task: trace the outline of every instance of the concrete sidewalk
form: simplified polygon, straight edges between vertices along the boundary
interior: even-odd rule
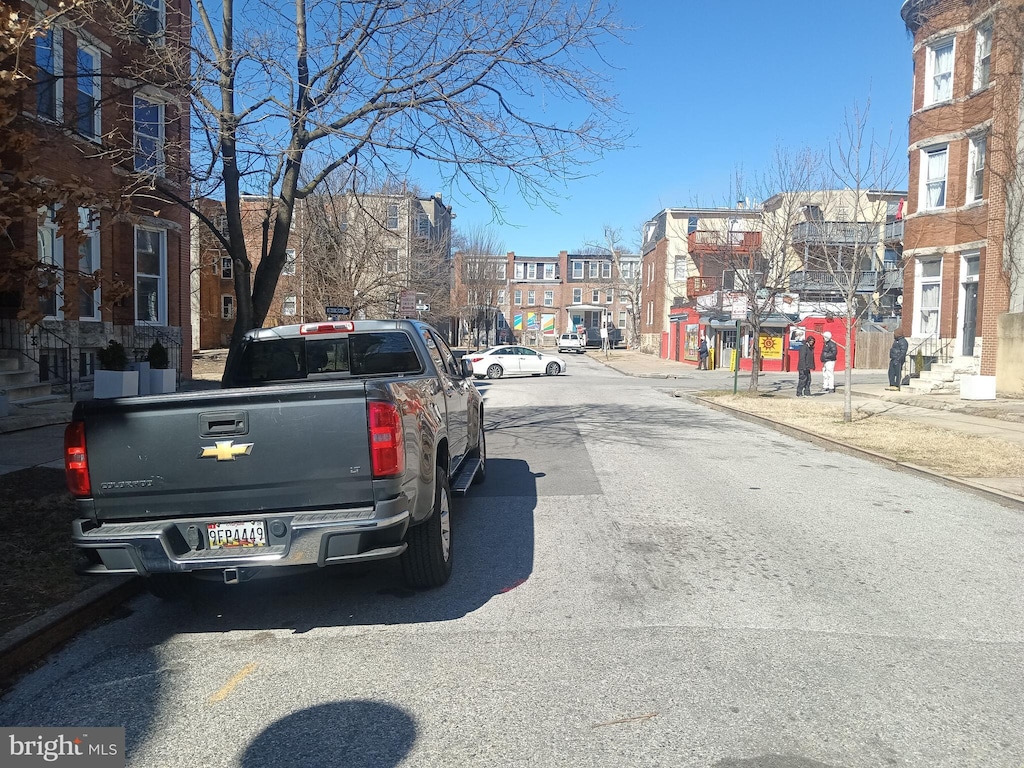
[[[952,395],[915,395],[905,389],[899,392],[888,391],[886,371],[853,370],[851,390],[853,411],[887,416],[967,435],[1001,440],[1024,447],[1024,400],[1003,398],[992,401],[964,401]],[[660,358],[631,350],[611,351],[607,360],[602,352],[589,352],[588,357],[629,376],[668,379],[678,384],[682,393],[695,394],[702,390],[732,389],[733,373],[725,371],[698,371],[694,365]],[[947,482],[976,490],[991,491],[1024,507],[1024,477],[954,478],[931,472]],[[764,383],[760,388],[780,396],[795,396],[796,375],[792,373],[765,372],[758,378]],[[843,405],[843,372],[837,372],[837,393],[815,395],[814,399],[825,404]],[[738,378],[739,392],[746,391],[750,373],[741,371]],[[814,385],[820,386],[820,374],[813,377]],[[757,416],[758,421],[780,424]],[[859,450],[850,445],[843,448]],[[729,409],[738,415],[744,413]]]

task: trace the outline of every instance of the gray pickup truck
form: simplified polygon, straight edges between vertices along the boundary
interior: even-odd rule
[[[141,574],[159,597],[174,597],[191,575],[233,583],[296,570],[400,556],[405,580],[413,587],[441,586],[452,573],[451,499],[486,477],[486,453],[482,400],[469,375],[434,329],[415,321],[352,321],[305,324],[250,331],[225,373],[222,390],[79,402],[64,436],[67,480],[77,508],[72,540],[88,560],[82,572],[98,574]]]

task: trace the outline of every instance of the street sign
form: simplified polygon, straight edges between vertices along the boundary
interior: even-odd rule
[[[403,291],[400,295],[400,312],[404,315],[413,315],[416,311],[416,293],[412,291]]]
[[[325,313],[329,316],[345,316],[349,315],[351,311],[349,307],[339,306],[325,306]]]

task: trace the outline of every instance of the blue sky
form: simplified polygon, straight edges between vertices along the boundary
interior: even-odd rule
[[[887,141],[890,133],[898,162],[904,163],[911,90],[911,42],[899,14],[901,0],[731,0],[622,0],[619,18],[634,31],[627,33],[626,43],[605,52],[618,71],[609,71],[611,90],[619,95],[627,128],[634,132],[627,148],[608,155],[589,168],[590,177],[567,185],[552,182],[559,195],[554,210],[527,206],[512,189],[502,200],[508,225],[495,224],[490,207],[422,176],[416,179],[427,192],[441,191],[454,207],[458,226],[490,225],[506,248],[522,255],[549,255],[600,240],[605,224],[621,228],[627,244],[637,245],[639,226],[665,207],[727,204],[738,165],[750,180],[769,162],[775,146],[825,148],[843,125],[844,111],[871,98],[871,127]]]

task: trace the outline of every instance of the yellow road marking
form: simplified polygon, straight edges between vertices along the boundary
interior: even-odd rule
[[[255,671],[258,665],[255,663],[250,663],[228,680],[226,684],[218,691],[210,697],[209,703],[217,703],[227,698],[232,692],[238,684]]]

